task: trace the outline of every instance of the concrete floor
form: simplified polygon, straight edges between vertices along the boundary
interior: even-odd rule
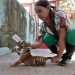
[[[20,66],[11,68],[10,65],[13,61],[14,59],[14,62],[17,57],[15,54],[9,54],[7,55],[0,56],[0,75],[75,75],[75,61],[72,60],[72,63],[71,63],[64,67],[61,67],[54,64],[48,62],[46,66],[42,67],[34,67]]]

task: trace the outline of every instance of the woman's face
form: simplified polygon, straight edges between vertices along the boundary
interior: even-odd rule
[[[35,6],[35,11],[40,19],[45,20],[46,20],[46,19],[49,15],[49,9],[41,6]]]

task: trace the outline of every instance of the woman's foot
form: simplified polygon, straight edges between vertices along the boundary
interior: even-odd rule
[[[63,60],[58,63],[59,66],[66,66],[70,61],[70,59],[69,59],[65,61]]]
[[[60,66],[66,66],[67,62],[66,64],[66,61],[61,61],[57,64]]]

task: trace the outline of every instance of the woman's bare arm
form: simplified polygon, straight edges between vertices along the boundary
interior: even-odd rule
[[[59,40],[58,44],[59,48],[58,55],[60,57],[62,57],[65,47],[66,36],[66,32],[65,28],[60,28],[59,33]]]
[[[59,36],[59,43],[58,41],[59,49],[58,54],[60,58],[62,56],[65,48],[66,38],[67,27],[66,22],[66,18],[65,20],[62,16],[60,19],[60,23]]]

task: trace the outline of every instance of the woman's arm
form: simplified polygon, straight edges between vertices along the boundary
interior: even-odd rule
[[[42,43],[42,39],[41,37],[39,41],[35,41],[32,45],[31,43],[31,48],[36,49],[36,48],[40,48],[41,47],[43,42]]]
[[[59,35],[59,39],[58,43],[59,47],[58,56],[61,57],[62,57],[65,47],[66,39],[66,34],[67,30],[66,19],[65,20],[62,16],[60,19],[60,24]]]
[[[61,58],[63,54],[65,47],[66,35],[66,30],[63,26],[63,28],[60,28],[59,33],[59,39],[58,44],[59,48],[58,53],[59,58]]]
[[[66,40],[66,36],[67,30],[66,19],[63,17],[61,17],[60,20],[60,25],[59,23],[60,27],[58,31],[59,35],[58,48],[58,53],[56,57],[53,57],[52,62],[55,63],[59,63],[62,56],[63,56],[64,48],[65,50]]]

